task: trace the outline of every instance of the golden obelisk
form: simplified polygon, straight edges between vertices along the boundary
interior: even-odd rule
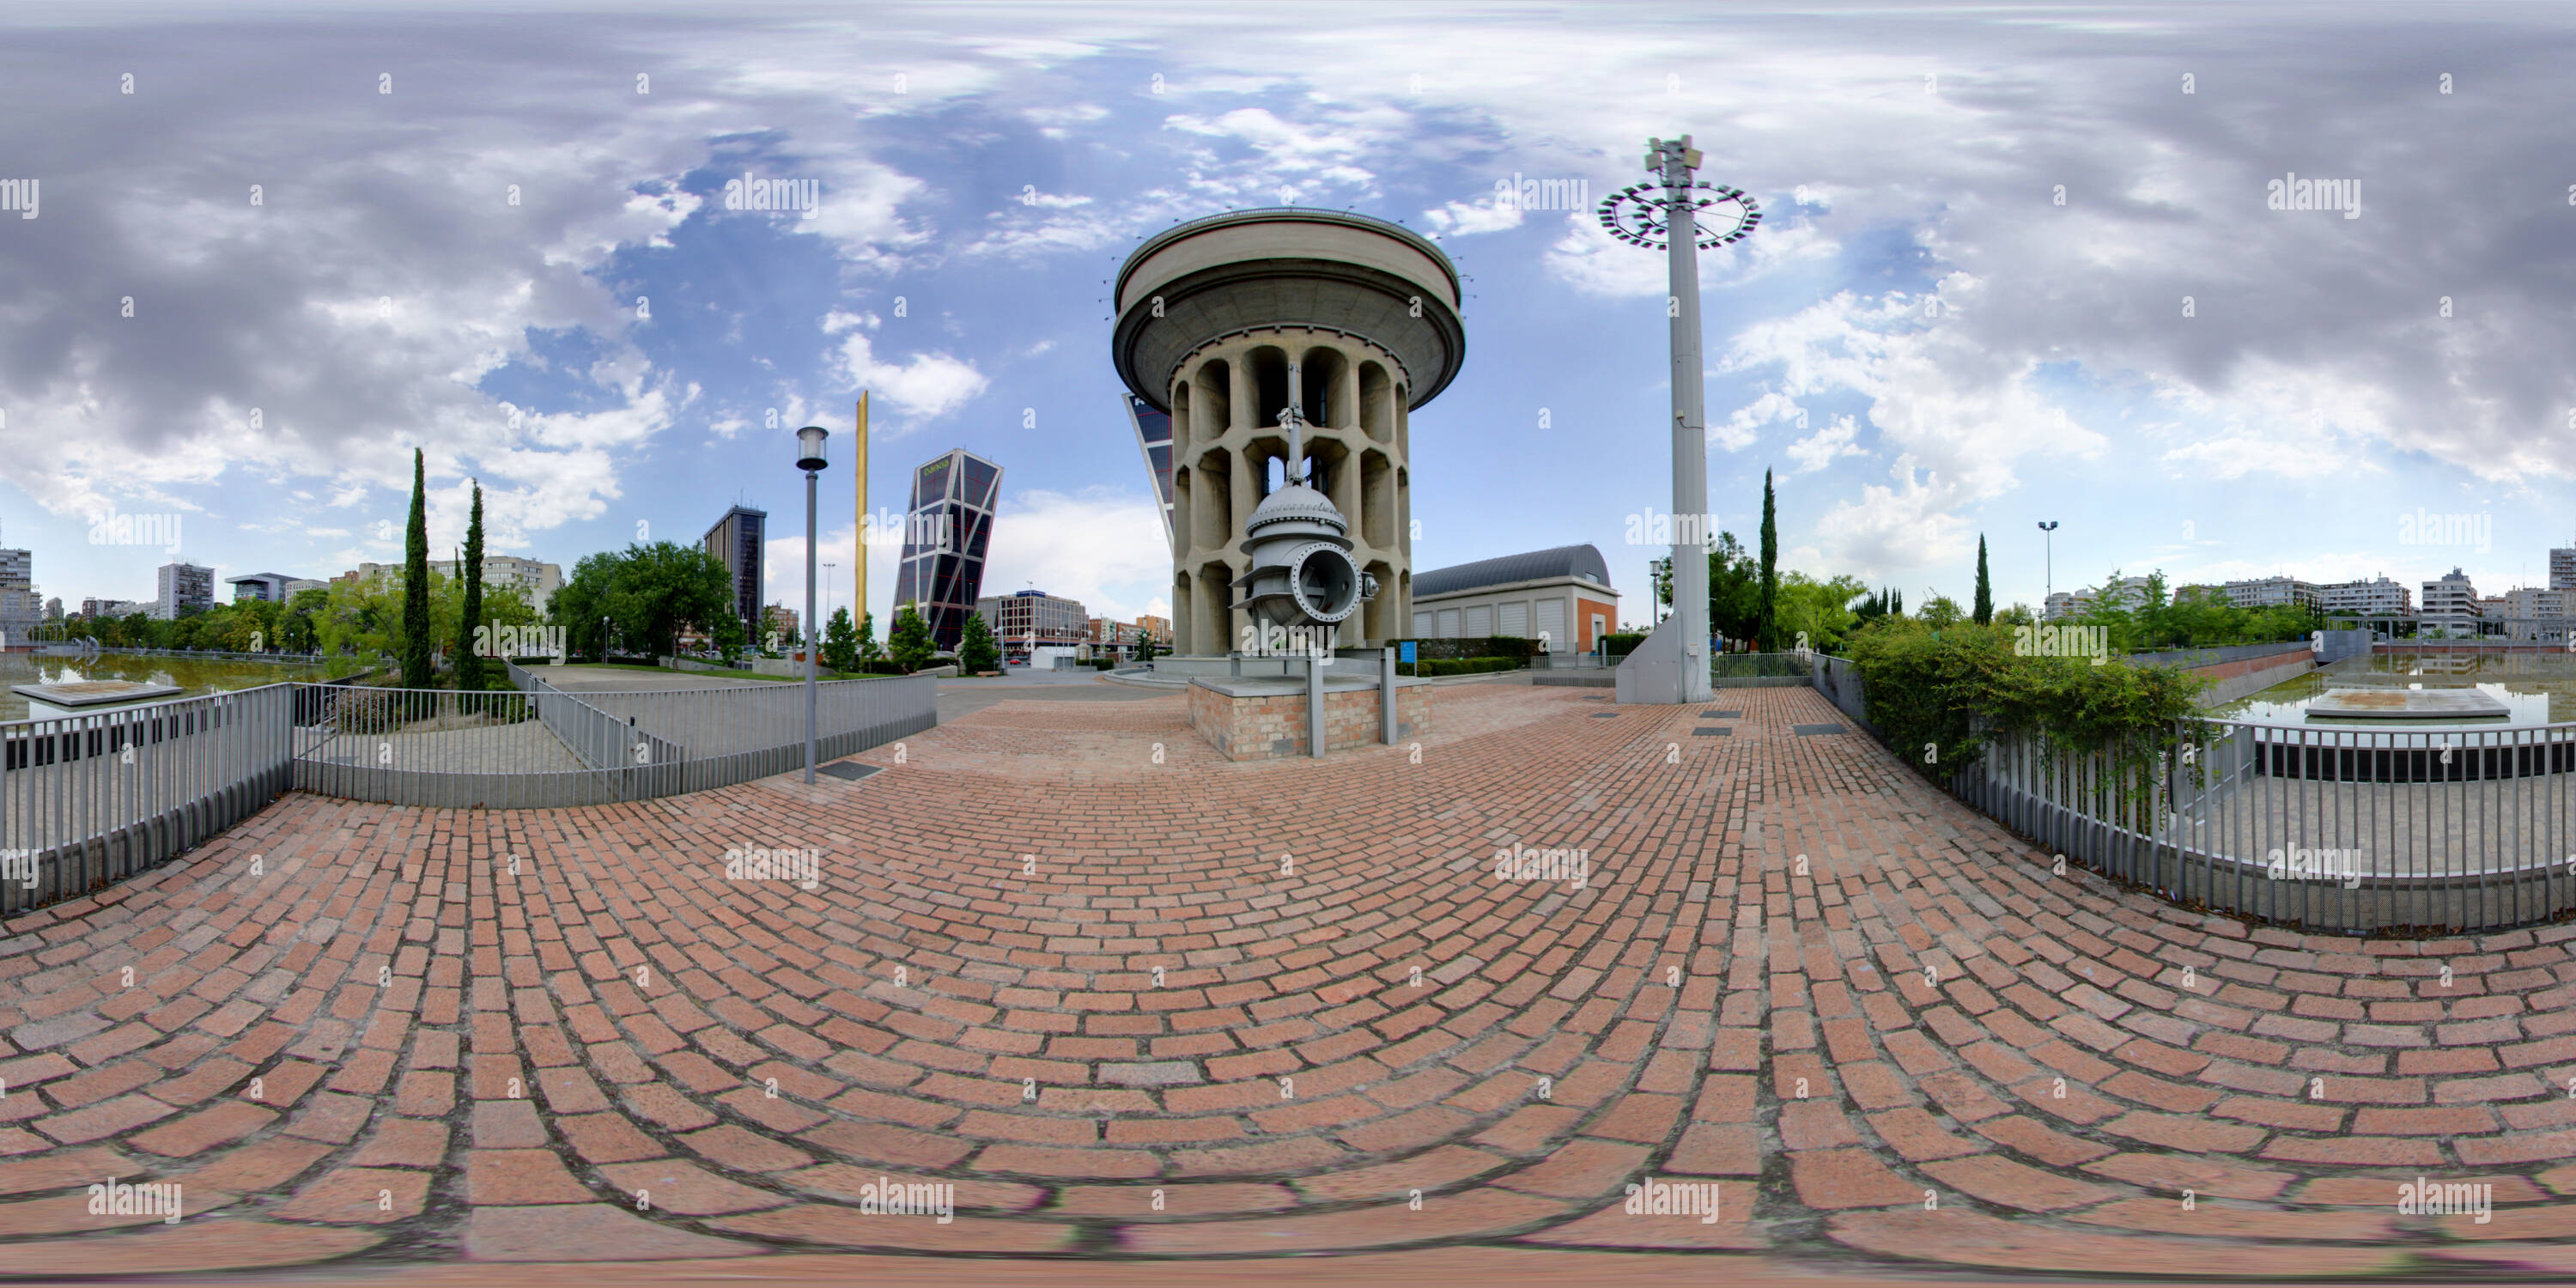
[[[865,623],[868,609],[868,530],[869,522],[868,482],[869,409],[867,392],[863,390],[856,410],[856,442],[854,467],[856,496],[856,527],[855,623]]]

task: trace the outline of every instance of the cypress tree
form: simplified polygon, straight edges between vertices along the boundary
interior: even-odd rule
[[[400,663],[405,687],[417,689],[434,688],[435,676],[431,655],[432,651],[425,499],[425,465],[421,449],[415,448],[415,475],[407,531],[402,615],[403,635]]]
[[[457,641],[456,685],[459,690],[476,691],[485,687],[482,659],[474,647],[476,628],[482,624],[482,571],[484,537],[482,497],[478,481],[473,484],[472,505],[460,572],[464,579]]]
[[[1776,565],[1777,557],[1777,537],[1772,472],[1766,468],[1760,532],[1760,576],[1757,638],[1761,649],[1766,652],[1779,650],[1779,635],[1776,614],[1778,581]]]
[[[1980,535],[1972,613],[1974,621],[1981,626],[1991,625],[1994,611],[1989,571],[1986,540]]]

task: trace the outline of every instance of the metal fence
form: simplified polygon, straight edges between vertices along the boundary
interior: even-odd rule
[[[516,691],[451,692],[288,682],[107,712],[0,724],[0,915],[10,915],[98,890],[194,847],[289,790],[396,804],[456,808],[534,808],[591,805],[707,790],[784,772],[804,763],[804,687],[790,683],[644,693],[568,693],[511,664]],[[818,758],[837,758],[936,726],[936,679],[916,675],[818,684]]]
[[[1711,680],[1722,685],[1726,682],[1767,681],[1787,685],[1809,682],[1812,672],[1812,654],[1795,652],[1750,652],[1746,653],[1713,653],[1710,659]]]
[[[290,737],[297,686],[280,684],[102,712],[0,724],[0,871],[0,914],[11,915],[95,891],[187,850],[260,809],[290,785]]]
[[[2066,753],[2029,737],[1999,739],[1951,784],[1962,799],[2051,849],[2115,877],[2146,885],[2178,904],[2336,932],[2489,930],[2550,920],[2576,910],[2576,724],[2449,732],[2314,728],[2222,720],[2184,720],[2166,741],[2127,755]]]

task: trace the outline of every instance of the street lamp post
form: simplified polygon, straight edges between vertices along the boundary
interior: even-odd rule
[[[2053,595],[2053,532],[2060,526],[2058,521],[2040,521],[2037,525],[2044,535],[2045,576],[2042,612],[2042,620],[2046,618],[2047,608],[2045,595]]]
[[[818,693],[817,656],[815,624],[817,550],[816,491],[819,472],[826,467],[825,446],[829,430],[811,425],[798,429],[799,458],[796,466],[806,474],[807,494],[805,645],[805,684],[807,699],[806,750],[803,782],[809,785],[815,783],[816,767]]]

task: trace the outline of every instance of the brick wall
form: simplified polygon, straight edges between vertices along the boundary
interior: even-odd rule
[[[1221,754],[1238,761],[1309,755],[1306,697],[1302,692],[1231,698],[1206,687],[1194,686],[1189,690],[1191,723]],[[1379,744],[1380,727],[1379,693],[1372,689],[1329,692],[1326,697],[1326,747],[1328,752]],[[1420,737],[1430,729],[1431,693],[1427,687],[1411,686],[1397,690],[1398,739]]]

